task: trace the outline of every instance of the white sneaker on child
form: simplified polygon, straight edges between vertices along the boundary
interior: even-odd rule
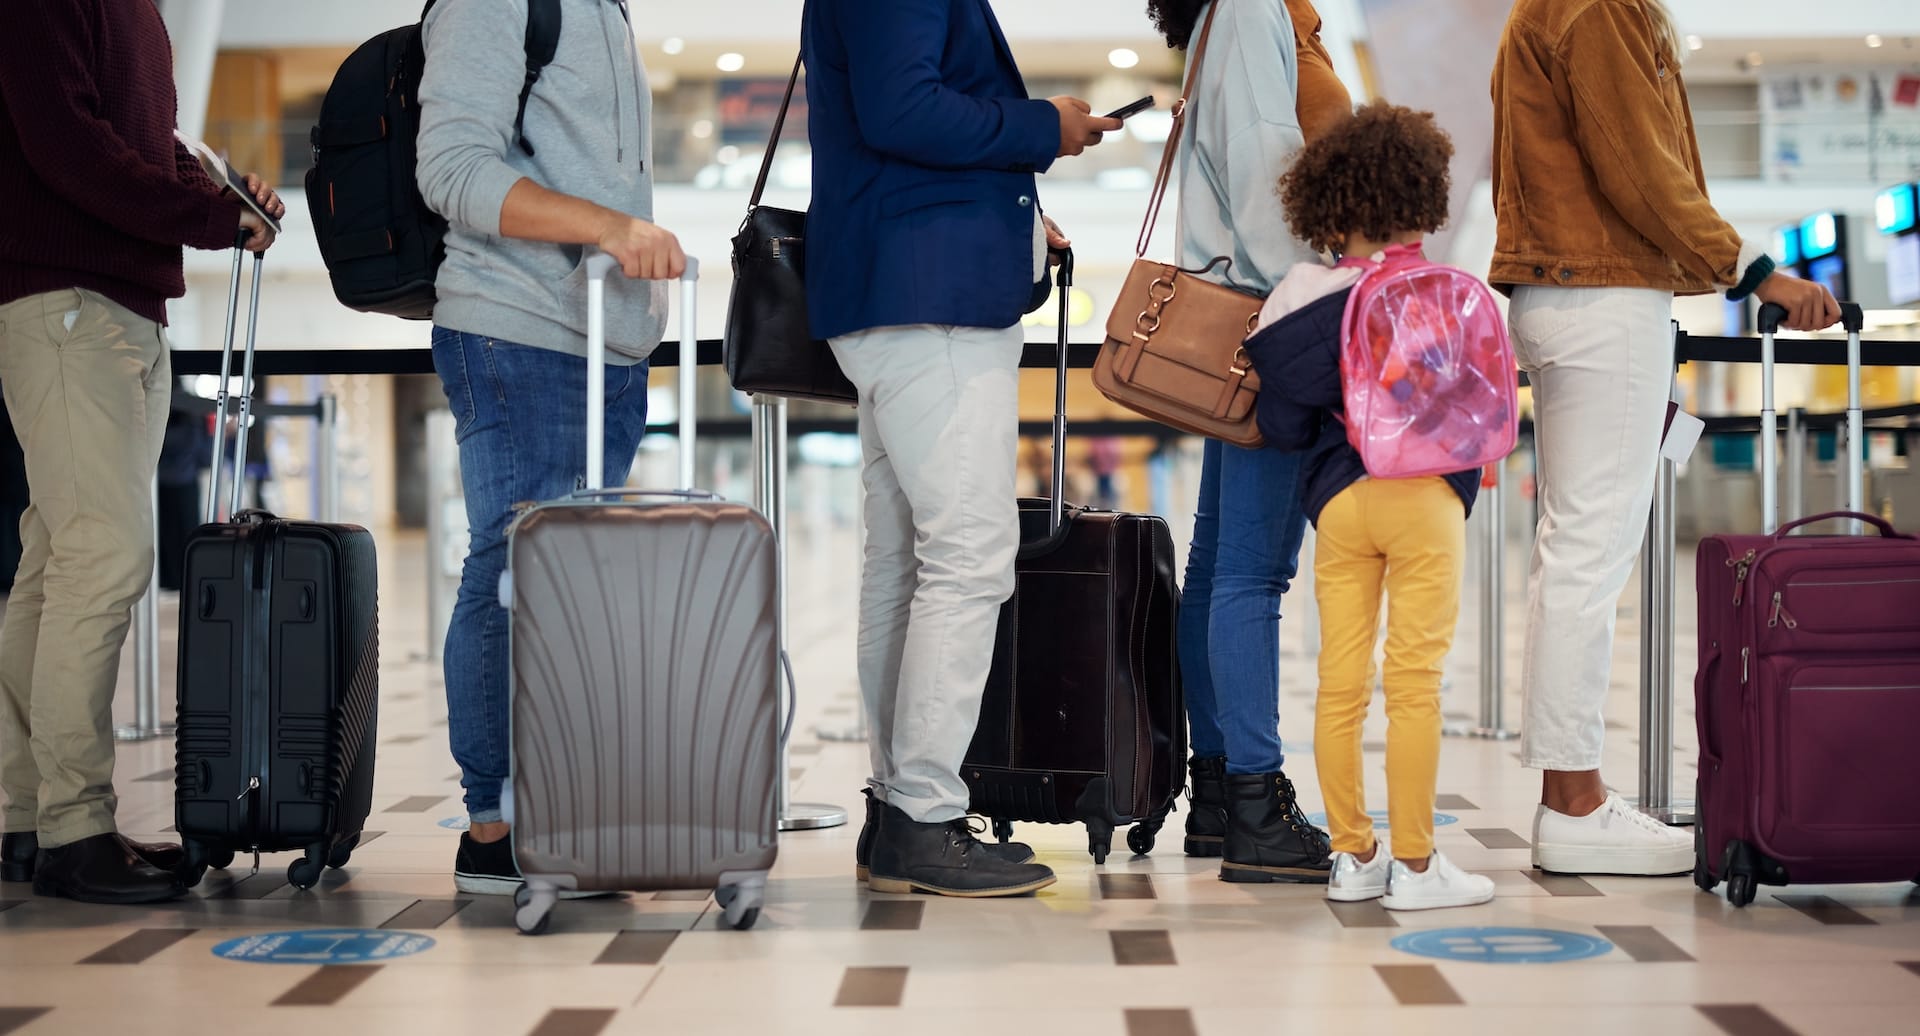
[[[1494,897],[1495,886],[1491,879],[1463,871],[1435,850],[1425,872],[1416,872],[1396,859],[1389,868],[1387,887],[1381,903],[1386,909],[1403,911],[1437,909],[1485,904]]]
[[[1534,824],[1533,866],[1549,872],[1568,874],[1605,874],[1647,876],[1671,875],[1689,872],[1694,864],[1694,843],[1689,832],[1667,826],[1626,803],[1618,795],[1610,795],[1601,807],[1585,817],[1572,817],[1539,805]]]
[[[1362,863],[1355,854],[1340,852],[1333,854],[1331,872],[1326,899],[1337,902],[1357,902],[1377,899],[1384,895],[1387,889],[1390,854],[1377,845],[1373,859]]]

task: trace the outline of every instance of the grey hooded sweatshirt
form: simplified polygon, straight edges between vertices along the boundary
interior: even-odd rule
[[[525,70],[526,0],[439,0],[423,23],[427,65],[419,94],[422,107],[417,180],[426,204],[450,220],[446,261],[438,273],[435,323],[450,329],[585,356],[587,247],[503,238],[500,232],[501,207],[509,191],[521,178],[640,218],[652,219],[651,98],[624,4],[616,0],[561,0],[563,25],[555,60],[543,70],[526,107],[525,134],[537,153],[529,157],[514,138],[514,117]],[[664,283],[628,281],[616,272],[607,280],[607,361],[626,365],[645,359],[659,342],[665,324],[667,291]]]

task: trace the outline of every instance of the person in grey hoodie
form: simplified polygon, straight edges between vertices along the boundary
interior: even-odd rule
[[[508,771],[508,618],[496,595],[506,558],[506,528],[515,502],[556,498],[574,489],[585,475],[586,259],[596,248],[616,258],[629,281],[608,284],[605,485],[624,485],[646,424],[647,358],[665,326],[665,281],[682,275],[686,259],[675,237],[652,222],[651,96],[624,0],[560,0],[562,23],[556,55],[532,87],[522,130],[515,130],[516,107],[525,76],[526,0],[438,0],[425,19],[418,183],[427,205],[448,219],[447,256],[437,278],[432,351],[455,418],[471,540],[444,656],[451,750],[461,769],[469,825],[456,856],[455,883],[462,892],[511,895],[521,884],[500,802]]]

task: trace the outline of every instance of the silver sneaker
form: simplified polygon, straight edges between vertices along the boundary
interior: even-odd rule
[[[1333,853],[1331,874],[1326,899],[1337,902],[1362,902],[1380,898],[1386,893],[1391,855],[1381,847],[1376,846],[1372,861],[1362,862],[1354,854],[1343,852]]]

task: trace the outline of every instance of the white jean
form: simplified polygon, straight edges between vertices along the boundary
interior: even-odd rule
[[[1018,368],[1025,336],[1019,326],[997,330],[916,325],[875,329],[833,339],[830,346],[858,392],[866,530],[858,641],[858,676],[872,728],[869,740],[875,794],[917,822],[944,822],[965,816],[970,798],[960,770],[976,726],[1001,606],[1011,596],[1020,532],[1015,499],[1018,439]]]
[[[1658,452],[1673,380],[1672,294],[1649,289],[1522,286],[1515,289],[1509,318],[1518,363],[1531,377],[1535,414],[1540,518],[1530,572],[1528,621],[1522,675],[1525,698],[1521,760],[1526,767],[1557,771],[1588,771],[1600,768],[1605,731],[1603,708],[1610,684],[1618,598],[1628,582],[1644,538],[1658,467]]]

